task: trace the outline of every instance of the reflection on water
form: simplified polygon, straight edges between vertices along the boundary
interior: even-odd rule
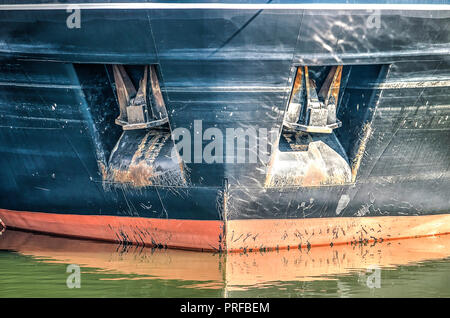
[[[218,254],[171,250],[163,250],[134,246],[127,246],[48,236],[7,230],[0,237],[0,297],[321,297],[450,297],[450,235],[435,237],[384,242],[371,245],[348,245],[297,250],[239,254]],[[67,288],[66,281],[70,274],[65,271],[70,263],[80,266],[81,288]]]

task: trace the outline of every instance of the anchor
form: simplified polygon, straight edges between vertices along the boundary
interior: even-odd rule
[[[116,124],[122,126],[124,130],[144,129],[163,125],[168,122],[168,117],[162,94],[160,88],[155,66],[145,66],[143,75],[139,83],[139,87],[137,92],[123,65],[114,65],[113,70],[120,113],[119,117],[115,121]]]
[[[319,92],[316,91],[316,84],[309,76],[308,66],[298,67],[296,75],[294,85],[291,95],[287,112],[283,124],[290,130],[314,133],[330,134],[335,129],[341,127],[342,123],[336,116],[336,111],[342,74],[342,65],[338,66],[333,66],[327,76]]]

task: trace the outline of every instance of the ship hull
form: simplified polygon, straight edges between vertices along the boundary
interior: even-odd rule
[[[154,7],[149,3],[136,3],[131,8],[81,5],[80,28],[74,23],[78,9],[39,4],[22,7],[11,1],[0,6],[0,217],[8,227],[51,234],[160,247],[215,251],[242,251],[268,249],[309,248],[313,246],[377,242],[383,240],[449,233],[450,194],[450,39],[446,28],[450,20],[450,11],[444,7],[409,6],[388,8],[380,0],[375,11],[349,5],[292,5],[288,7],[253,4],[249,7],[207,4],[180,8]],[[315,136],[308,149],[299,151],[285,135],[284,121],[298,68],[307,66],[316,73],[335,65],[343,65],[342,84],[337,115],[343,124],[328,138]],[[115,124],[119,114],[117,87],[112,70],[114,65],[125,66],[132,76],[141,67],[151,65],[157,69],[168,118],[170,132],[147,130],[128,132]],[[211,139],[204,134],[210,127],[225,132],[229,129],[276,130],[276,140],[271,144],[267,162],[239,162],[234,152],[215,162],[206,162],[202,156],[176,162],[169,158],[174,146],[173,131],[184,128],[193,138],[192,153],[196,153],[195,136],[200,135],[200,149],[204,152]],[[328,172],[337,162],[346,178]]]

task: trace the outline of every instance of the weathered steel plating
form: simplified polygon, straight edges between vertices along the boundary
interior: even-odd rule
[[[134,187],[140,187],[152,185],[156,185],[177,186],[186,185],[186,181],[180,156],[172,157],[173,143],[169,132],[165,131],[152,130],[148,131],[143,130],[141,131],[124,131],[115,148],[112,153],[106,178],[107,181],[118,183],[128,184]]]
[[[319,138],[303,132],[298,132],[294,133],[284,133],[282,137],[284,142],[291,148],[283,151],[278,149],[275,154],[275,159],[271,163],[270,172],[267,176],[265,186],[270,187],[303,186],[302,187],[343,184],[351,182],[351,171],[346,157],[344,152],[340,150],[340,144],[334,134],[323,136]]]

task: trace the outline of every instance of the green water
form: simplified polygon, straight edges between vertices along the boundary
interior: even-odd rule
[[[302,251],[297,250],[281,253],[269,253],[257,255],[224,255],[178,251],[158,250],[146,248],[87,242],[12,231],[6,231],[0,238],[0,297],[450,297],[450,238],[422,241],[397,242],[382,246],[368,246],[355,248]],[[80,269],[80,288],[69,288],[67,281],[72,272],[66,272],[69,264],[76,264]],[[399,254],[405,255],[398,265]],[[359,268],[350,264],[361,264]],[[422,257],[420,251],[426,254]]]

